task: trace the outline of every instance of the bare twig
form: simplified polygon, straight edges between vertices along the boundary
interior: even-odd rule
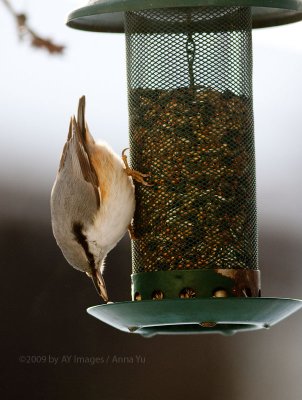
[[[43,38],[33,31],[27,22],[27,18],[26,14],[22,13],[17,13],[11,4],[10,0],[0,0],[6,7],[11,14],[15,19],[19,36],[21,40],[26,37],[29,37],[32,46],[38,48],[43,48],[47,50],[51,54],[62,54],[65,46],[56,44],[50,39]]]

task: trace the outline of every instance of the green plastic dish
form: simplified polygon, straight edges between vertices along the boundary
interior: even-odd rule
[[[225,335],[231,335],[237,332],[269,328],[287,317],[302,307],[302,300],[283,298],[234,298],[181,299],[133,301],[104,304],[88,308],[87,312],[101,321],[122,331],[134,333],[149,337],[159,334],[192,334],[219,333]]]

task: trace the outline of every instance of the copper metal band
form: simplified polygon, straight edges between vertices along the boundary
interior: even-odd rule
[[[152,299],[156,300],[182,298],[198,298],[221,297],[260,297],[261,293],[260,276],[260,270],[220,269],[205,269],[207,270],[173,271],[162,271],[132,274],[132,300],[148,300]]]

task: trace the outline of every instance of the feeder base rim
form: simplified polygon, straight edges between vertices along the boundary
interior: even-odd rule
[[[232,335],[238,332],[267,329],[281,321],[302,308],[302,300],[286,298],[273,298],[269,297],[255,298],[233,298],[178,299],[131,301],[112,303],[94,306],[87,309],[88,313],[105,323],[124,332],[140,334],[145,337],[149,337],[159,334],[192,334],[219,333],[225,335]]]

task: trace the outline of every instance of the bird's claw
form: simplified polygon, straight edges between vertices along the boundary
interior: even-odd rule
[[[131,224],[129,224],[128,228],[128,232],[131,240],[136,240],[137,238],[135,234],[133,225]]]
[[[144,180],[145,177],[149,177],[152,175],[149,173],[145,174],[135,170],[131,169],[129,166],[127,157],[125,153],[128,149],[129,148],[127,148],[122,151],[122,159],[125,165],[125,171],[127,174],[127,175],[132,177],[133,179],[134,180],[144,185],[145,186],[154,186]]]
[[[126,168],[126,172],[128,176],[130,176],[136,181],[140,183],[145,186],[153,186],[153,185],[149,183],[144,180],[144,177],[148,177],[151,175],[149,174],[143,174],[135,170],[129,169]]]

